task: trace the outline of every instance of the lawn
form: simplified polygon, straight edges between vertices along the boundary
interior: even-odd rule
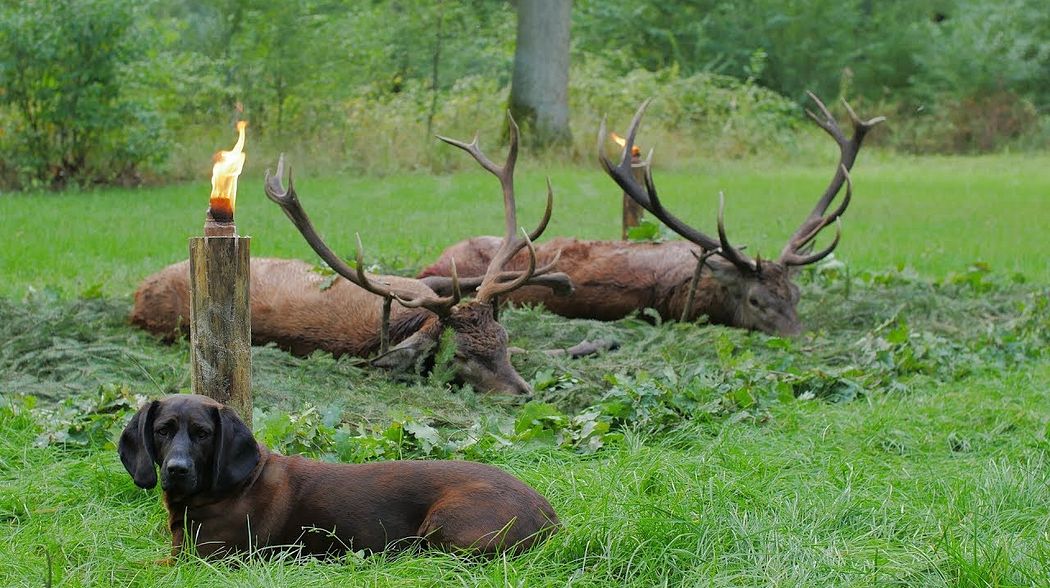
[[[1050,282],[1050,259],[1043,228],[1050,225],[1050,208],[1046,204],[1050,155],[906,159],[863,153],[854,173],[855,197],[843,220],[844,237],[836,255],[859,268],[882,269],[906,264],[926,276],[941,277],[979,260],[1004,273],[1021,272],[1036,282]],[[0,196],[0,217],[5,231],[0,236],[0,295],[20,297],[27,287],[56,286],[70,295],[98,285],[106,295],[127,295],[144,276],[187,256],[187,238],[200,234],[210,186],[206,182],[161,188]],[[503,214],[495,178],[482,172],[445,176],[331,177],[291,160],[303,205],[334,249],[352,256],[355,231],[361,233],[368,259],[398,269],[423,267],[455,240],[501,231]],[[834,157],[821,164],[791,165],[775,162],[704,163],[696,169],[654,170],[655,180],[667,207],[709,234],[714,234],[719,190],[726,193],[726,221],[731,239],[769,257],[774,256],[815,203],[830,178]],[[556,198],[553,218],[546,236],[566,235],[587,239],[610,239],[619,237],[619,194],[612,182],[594,167],[550,170]],[[263,169],[276,163],[253,158],[239,190],[238,228],[253,237],[252,250],[255,255],[316,259],[312,252],[277,207],[266,199],[261,190]],[[544,169],[524,161],[517,182],[520,223],[532,227],[544,208]]]
[[[332,585],[520,586],[843,585],[1001,586],[1050,584],[1050,353],[1050,243],[1040,233],[1050,220],[1046,204],[1050,155],[907,159],[865,153],[854,174],[856,189],[837,256],[850,270],[830,266],[802,273],[804,336],[787,340],[705,325],[651,324],[635,318],[609,323],[562,319],[538,309],[514,309],[503,316],[514,345],[527,350],[513,361],[537,391],[530,403],[449,387],[444,371],[403,381],[321,354],[297,359],[270,347],[253,350],[257,435],[283,451],[350,460],[398,457],[463,457],[491,462],[521,477],[548,497],[564,522],[561,531],[539,548],[517,557],[476,560],[434,552],[301,563],[246,561],[232,566],[188,558],[172,566],[157,565],[169,545],[159,493],[136,489],[111,445],[136,394],[156,396],[188,388],[188,344],[162,345],[125,324],[130,294],[141,277],[185,256],[186,238],[199,233],[207,186],[0,197],[4,227],[0,279],[0,506],[0,585],[62,585],[299,586]],[[369,259],[397,269],[418,269],[452,241],[502,226],[495,180],[481,174],[356,178],[323,176],[305,164],[297,174],[302,202],[338,251],[352,253],[353,231],[361,231]],[[656,172],[667,206],[713,233],[718,190],[726,191],[730,236],[772,256],[822,191],[830,166],[740,162]],[[557,196],[550,234],[611,239],[618,234],[618,196],[608,180],[590,169],[563,168],[551,173]],[[261,197],[259,163],[241,186],[239,223],[257,254],[314,258],[277,208]],[[621,349],[575,362],[538,352],[587,338],[615,337]],[[542,209],[542,174],[526,164],[519,182],[520,221],[531,226]]]

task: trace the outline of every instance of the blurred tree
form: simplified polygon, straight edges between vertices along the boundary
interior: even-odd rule
[[[568,94],[571,14],[572,0],[519,0],[517,4],[518,16],[517,37],[510,97],[510,110],[525,133],[526,145],[545,146],[553,144],[569,144],[571,140],[568,111]]]
[[[61,187],[71,182],[135,181],[138,164],[155,159],[162,147],[160,122],[148,102],[133,100],[127,90],[132,82],[129,65],[145,50],[144,40],[135,34],[134,25],[137,13],[134,5],[118,0],[46,0],[5,5],[0,17],[0,103],[13,107],[19,116],[9,130],[12,144],[3,165],[15,165],[13,183]]]

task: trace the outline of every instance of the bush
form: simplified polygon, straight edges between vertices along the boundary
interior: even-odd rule
[[[917,106],[909,102],[902,102],[884,107],[892,123],[890,131],[881,141],[903,151],[913,153],[977,153],[994,151],[1021,141],[1047,144],[1045,131],[1040,138],[1040,120],[1035,107],[1031,102],[1011,92],[1001,91],[986,95],[959,97],[945,94],[928,103]]]
[[[576,152],[585,161],[594,159],[595,133],[603,116],[610,115],[610,128],[624,132],[634,110],[647,97],[654,99],[643,124],[645,139],[641,139],[642,147],[660,145],[660,162],[695,157],[697,148],[721,157],[740,157],[794,144],[802,110],[794,102],[770,90],[760,87],[750,78],[743,81],[724,75],[701,73],[685,76],[675,67],[652,71],[637,69],[620,75],[606,60],[593,58],[577,62],[570,83],[570,101]],[[755,70],[761,70],[763,57],[759,52],[753,61]]]
[[[43,0],[17,4],[0,14],[0,53],[6,57],[0,64],[0,103],[7,108],[0,120],[3,124],[0,146],[8,156],[0,165],[0,176],[5,183],[21,187],[43,186],[59,188],[71,183],[136,182],[139,165],[161,155],[163,142],[159,117],[146,102],[132,99],[132,61],[146,49],[142,39],[137,38],[133,29],[137,14],[133,4],[116,0]]]

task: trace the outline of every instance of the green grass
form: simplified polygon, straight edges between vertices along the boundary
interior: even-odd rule
[[[166,554],[165,518],[156,493],[135,490],[112,451],[74,452],[30,448],[35,428],[23,417],[4,416],[1,524],[8,539],[0,550],[0,579],[4,585],[43,584],[45,551],[55,560],[56,585],[310,585],[612,585],[857,585],[989,586],[1044,584],[1050,572],[1047,446],[1043,434],[1050,364],[1044,363],[1025,374],[969,380],[965,385],[943,384],[836,406],[814,400],[775,407],[764,424],[720,422],[687,426],[667,436],[630,435],[624,445],[588,457],[565,451],[517,450],[494,460],[545,493],[560,512],[565,528],[545,545],[516,559],[473,562],[435,553],[307,565],[249,563],[239,568],[193,561],[166,568],[150,563]],[[952,440],[960,434],[967,441],[963,451]]]
[[[39,434],[65,430],[50,410],[67,398],[79,399],[74,416],[92,410],[91,395],[101,386],[119,385],[152,398],[188,387],[188,345],[164,346],[125,324],[129,294],[141,277],[184,255],[185,239],[199,232],[206,186],[0,198],[5,256],[0,264],[0,475],[0,586],[45,585],[49,564],[55,586],[480,586],[770,586],[1025,586],[1050,584],[1050,356],[1047,352],[1050,241],[1041,237],[1048,156],[916,159],[871,157],[858,163],[856,202],[847,215],[839,258],[848,262],[853,276],[804,274],[800,312],[809,330],[793,342],[704,325],[573,322],[530,308],[503,314],[514,344],[529,351],[513,358],[520,372],[535,383],[557,381],[535,395],[571,417],[619,391],[639,394],[633,417],[614,424],[623,437],[590,454],[553,446],[539,439],[473,455],[517,474],[549,498],[565,524],[551,540],[522,556],[478,561],[434,552],[304,563],[248,561],[233,565],[188,559],[173,566],[156,565],[170,545],[158,492],[137,490],[115,456],[112,428],[88,445],[37,445]],[[483,176],[310,179],[305,170],[299,186],[306,206],[339,250],[350,254],[353,230],[361,230],[371,257],[395,267],[419,267],[451,241],[502,226],[493,179]],[[265,411],[300,411],[306,404],[337,412],[345,423],[381,429],[393,419],[416,418],[453,435],[481,422],[508,432],[522,408],[515,400],[453,389],[434,377],[399,380],[322,354],[297,359],[271,347],[253,350],[255,403]],[[763,251],[774,252],[824,186],[826,167],[781,169],[753,162],[704,167],[704,172],[660,171],[657,180],[667,203],[687,218],[713,221],[718,188],[726,190],[731,235]],[[560,195],[550,233],[610,239],[617,234],[618,198],[598,173],[565,169],[553,174]],[[313,256],[251,177],[243,183],[239,224],[259,255]],[[623,344],[619,351],[575,361],[546,356],[537,350],[569,345],[587,337],[614,337]],[[539,214],[542,177],[527,168],[519,187],[525,225]],[[993,273],[942,279],[978,260],[990,263]],[[670,395],[655,402],[645,374]],[[891,271],[897,263],[914,266],[922,277]],[[120,427],[125,412],[98,415]],[[21,399],[28,394],[40,399],[33,411]],[[1026,275],[1029,283],[1014,284],[1013,271]]]
[[[1020,272],[1039,283],[1050,281],[1050,264],[1043,227],[1050,226],[1050,208],[1045,204],[1050,155],[904,159],[871,152],[863,154],[854,171],[855,199],[843,222],[844,239],[836,254],[858,268],[885,268],[905,264],[933,278],[964,269],[971,262],[984,261],[1003,273]],[[209,186],[204,182],[173,187],[0,196],[0,215],[5,229],[0,236],[0,295],[20,297],[27,287],[56,286],[70,295],[99,284],[106,295],[128,295],[144,276],[187,256],[187,239],[200,234]],[[436,259],[442,249],[458,240],[501,231],[503,214],[495,178],[481,172],[450,176],[402,175],[383,178],[331,177],[292,160],[305,208],[334,249],[352,257],[355,232],[361,232],[367,259],[398,268],[418,268]],[[725,162],[676,171],[655,170],[657,184],[667,207],[713,236],[719,190],[726,192],[729,238],[769,257],[778,254],[784,242],[809,211],[829,180],[834,158],[830,153],[826,163],[790,166],[775,162]],[[596,169],[554,169],[551,174],[556,193],[555,211],[547,236],[563,235],[589,239],[618,238],[620,194],[611,181]],[[316,259],[278,208],[262,195],[260,169],[275,162],[255,160],[254,174],[241,181],[237,227],[252,238],[254,255]],[[519,223],[532,227],[543,209],[543,171],[525,162],[518,175]]]

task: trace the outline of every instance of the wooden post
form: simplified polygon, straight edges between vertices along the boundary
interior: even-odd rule
[[[251,337],[249,287],[250,281],[250,237],[239,237],[232,222],[222,223],[214,221],[210,214],[204,228],[205,237],[190,238],[191,306],[191,389],[193,393],[207,396],[232,407],[251,429],[252,407],[251,382]]]
[[[622,212],[622,229],[621,240],[628,240],[628,233],[630,228],[639,226],[643,213],[642,207],[635,202],[624,191],[623,195]],[[638,185],[645,186],[645,173],[647,163],[640,158],[640,149],[635,145],[632,150],[632,173]]]

